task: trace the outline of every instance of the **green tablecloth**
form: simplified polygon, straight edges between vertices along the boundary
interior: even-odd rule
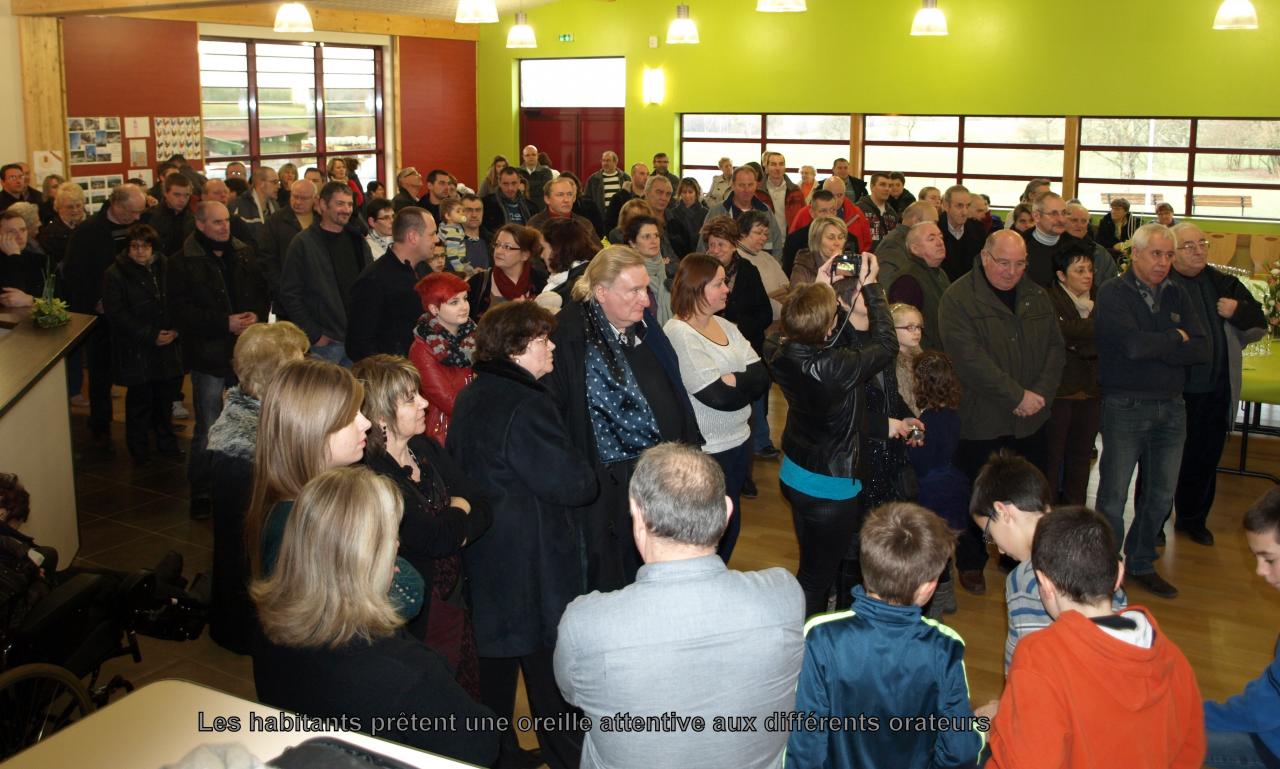
[[[1272,355],[1263,357],[1243,357],[1241,400],[1271,404],[1280,404],[1280,342],[1273,339],[1271,343]]]

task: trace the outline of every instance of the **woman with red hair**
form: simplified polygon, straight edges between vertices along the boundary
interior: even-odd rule
[[[468,285],[464,280],[450,272],[430,273],[414,286],[425,309],[416,326],[409,357],[421,376],[421,393],[428,403],[426,435],[444,446],[456,396],[472,378],[472,359],[475,347],[474,334],[476,324],[469,318]]]

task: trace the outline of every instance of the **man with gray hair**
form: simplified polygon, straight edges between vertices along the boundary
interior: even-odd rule
[[[74,229],[68,242],[64,266],[70,309],[75,312],[99,316],[88,336],[87,346],[90,410],[89,425],[96,447],[105,453],[113,453],[110,437],[112,418],[112,355],[110,343],[110,330],[102,306],[102,290],[106,271],[127,245],[127,231],[143,214],[146,204],[144,192],[136,184],[124,183],[112,189],[107,203],[96,214]]]
[[[1044,287],[1050,286],[1055,279],[1055,256],[1074,239],[1066,233],[1066,201],[1055,192],[1042,192],[1032,203],[1034,226],[1023,234],[1028,257],[1027,275],[1037,284]]]
[[[942,341],[938,317],[939,304],[943,295],[952,282],[943,268],[946,253],[943,236],[935,222],[922,221],[910,228],[906,241],[908,255],[891,281],[881,281],[887,288],[887,297],[891,303],[905,303],[919,309],[924,321],[921,342],[922,349],[942,350]],[[933,207],[928,201],[917,201],[913,206],[921,203]]]
[[[1116,262],[1109,250],[1096,242],[1090,232],[1090,213],[1084,205],[1074,200],[1066,205],[1066,234],[1082,242],[1086,251],[1091,251],[1094,271],[1094,285],[1099,286],[1118,275],[1118,268]]]
[[[250,180],[250,188],[243,194],[232,200],[227,208],[249,225],[255,236],[255,246],[260,247],[264,234],[266,219],[279,208],[277,194],[280,182],[276,170],[266,166],[259,166],[253,170]]]
[[[260,265],[269,285],[278,319],[287,319],[287,315],[277,300],[283,259],[296,235],[311,226],[314,216],[314,211],[318,190],[313,182],[307,179],[297,179],[290,187],[289,206],[281,208],[267,218],[260,250]]]
[[[556,679],[566,700],[581,707],[593,724],[584,739],[581,766],[623,769],[660,766],[780,767],[788,729],[767,726],[769,716],[792,710],[803,653],[804,598],[800,586],[789,572],[778,567],[752,573],[729,570],[715,550],[732,510],[718,463],[694,447],[664,442],[644,452],[629,483],[632,535],[645,562],[634,584],[613,593],[593,592],[570,603],[560,622],[554,660]]]
[[[1108,517],[1123,548],[1126,580],[1144,587],[1151,594],[1165,598],[1177,597],[1177,589],[1155,571],[1157,533],[1173,503],[1186,434],[1187,413],[1182,400],[1189,372],[1211,363],[1211,350],[1200,308],[1181,282],[1170,277],[1177,248],[1174,233],[1160,224],[1147,224],[1134,232],[1131,269],[1099,287],[1094,310],[1099,382],[1102,397],[1100,429],[1103,440],[1096,508]],[[1132,524],[1126,538],[1123,519],[1131,478],[1140,459],[1143,467]]]
[[[526,183],[526,197],[529,204],[536,211],[544,205],[543,196],[545,185],[555,177],[551,168],[539,162],[539,149],[533,145],[526,145],[521,152],[522,164],[516,169],[524,179]],[[418,205],[421,206],[423,201],[419,201]]]
[[[885,286],[891,286],[894,279],[903,269],[909,255],[907,237],[912,227],[923,222],[938,223],[939,215],[936,207],[927,201],[917,201],[908,205],[903,213],[900,225],[882,239],[874,252],[880,264],[879,282]]]
[[[957,280],[972,268],[985,242],[986,233],[981,223],[969,217],[971,196],[969,190],[962,185],[953,185],[944,192],[942,197],[944,220],[939,222],[939,227],[945,246],[946,256],[942,266],[950,280]]]
[[[207,518],[211,513],[211,471],[207,443],[208,431],[222,411],[223,394],[233,373],[232,354],[239,335],[252,324],[266,320],[270,301],[268,286],[259,267],[252,247],[231,234],[231,215],[223,203],[205,199],[195,210],[195,231],[185,239],[179,257],[169,260],[169,306],[182,343],[184,366],[190,370],[195,425],[189,454],[190,512],[193,518]],[[206,190],[214,186],[215,181],[209,181]]]

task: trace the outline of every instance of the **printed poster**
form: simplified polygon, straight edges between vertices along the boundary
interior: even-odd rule
[[[123,149],[120,117],[74,117],[67,120],[69,159],[71,164],[110,163],[124,163]]]
[[[197,116],[187,116],[183,117],[154,117],[155,127],[156,157],[158,162],[166,160],[174,154],[181,154],[189,161],[203,158],[202,148],[203,140],[201,117]]]

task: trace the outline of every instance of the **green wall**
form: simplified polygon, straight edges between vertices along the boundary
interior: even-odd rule
[[[506,50],[505,39],[513,18],[482,27],[478,48],[478,157],[483,171],[494,154],[518,155],[518,58],[626,56],[628,83],[624,164],[667,150],[678,166],[680,112],[819,112],[1280,117],[1280,0],[1253,0],[1262,26],[1256,31],[1217,32],[1210,28],[1219,0],[1084,0],[1041,4],[1023,0],[940,0],[951,30],[948,37],[914,38],[907,34],[918,3],[914,0],[809,0],[809,12],[801,14],[755,13],[753,0],[688,0],[702,40],[698,46],[666,46],[664,36],[677,0],[562,0],[529,9],[529,21],[538,34],[539,49]],[[660,105],[642,104],[643,68],[662,67],[666,75],[666,100]],[[561,33],[572,33],[573,43],[556,42]],[[649,49],[648,36],[657,35],[660,46]]]

